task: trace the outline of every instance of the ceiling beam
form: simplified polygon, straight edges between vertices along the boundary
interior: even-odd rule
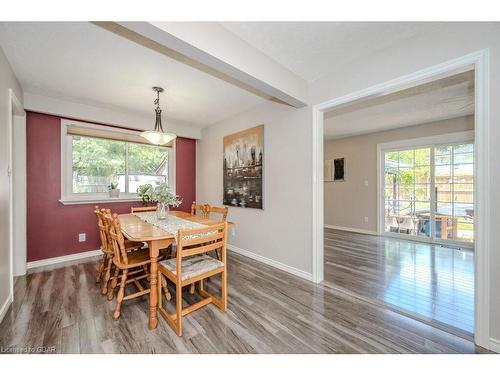
[[[94,22],[95,24],[144,46],[189,65],[267,99],[274,100],[299,108],[307,106],[308,88],[307,82],[249,44],[242,40],[219,24],[214,22]]]

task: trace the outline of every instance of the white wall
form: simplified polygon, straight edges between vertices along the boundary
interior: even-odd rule
[[[10,266],[10,249],[7,241],[9,230],[9,178],[7,171],[9,160],[9,143],[8,135],[9,113],[9,89],[12,89],[17,97],[21,100],[23,99],[22,90],[11,68],[2,49],[0,48],[0,319],[4,313],[1,309],[5,307],[10,298],[10,282],[9,278]]]
[[[232,219],[238,223],[237,235],[229,242],[248,250],[310,273],[312,269],[312,232],[311,228],[312,180],[312,112],[310,107],[298,110],[269,103],[203,130],[197,156],[197,200],[220,204],[222,197],[222,136],[261,123],[266,124],[265,143],[265,189],[266,209],[262,212],[236,208],[230,210]],[[390,50],[381,51],[338,68],[330,75],[311,84],[309,88],[310,105],[333,99],[485,48],[490,48],[491,91],[491,145],[490,176],[492,237],[496,234],[495,224],[500,222],[500,149],[497,144],[500,139],[500,107],[495,104],[500,102],[500,23],[449,23],[445,29],[429,37],[420,37],[390,46]],[[496,293],[500,284],[500,242],[491,237],[491,316],[490,337],[500,339],[500,299]]]
[[[229,220],[236,222],[236,236],[230,236],[229,240],[230,244],[276,262],[282,263],[299,270],[303,277],[310,277],[311,269],[311,255],[310,251],[311,231],[310,219],[311,215],[310,192],[312,187],[310,176],[310,168],[312,161],[310,146],[312,139],[308,126],[310,111],[306,109],[297,110],[285,105],[269,102],[254,109],[214,125],[202,131],[202,139],[197,142],[197,186],[196,197],[197,201],[221,206],[223,197],[222,172],[223,160],[222,153],[224,136],[264,123],[264,210],[233,207],[229,207]]]
[[[105,124],[123,126],[133,129],[144,130],[152,130],[154,126],[154,113],[152,108],[150,117],[121,109],[100,107],[95,105],[82,104],[67,100],[34,94],[26,92],[24,96],[24,106],[27,111],[39,112],[87,121],[100,122]],[[168,119],[164,115],[163,120],[163,128],[167,131],[175,133],[179,136],[196,139],[200,138],[201,132],[200,128],[189,123],[183,121]]]
[[[385,131],[326,141],[324,143],[324,160],[344,157],[346,165],[346,177],[344,182],[324,182],[324,224],[327,225],[373,232],[377,233],[377,205],[378,201],[377,190],[377,144],[410,139],[470,130],[474,130],[474,116],[468,116]],[[325,121],[325,127],[335,126],[334,118]],[[365,217],[369,219],[365,223]]]

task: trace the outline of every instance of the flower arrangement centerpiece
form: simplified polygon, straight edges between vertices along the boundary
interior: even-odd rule
[[[156,209],[157,218],[161,220],[167,218],[169,212],[170,206],[174,207],[178,207],[182,203],[182,199],[177,195],[171,192],[168,187],[167,183],[163,182],[156,182],[156,187],[151,184],[145,184],[138,187],[137,192],[145,205],[151,202],[157,202],[157,211]]]

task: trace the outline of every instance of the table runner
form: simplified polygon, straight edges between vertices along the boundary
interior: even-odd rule
[[[156,212],[140,212],[132,214],[143,220],[147,222],[160,228],[174,235],[177,241],[177,234],[180,229],[200,229],[208,226],[197,222],[186,220],[176,216],[172,215],[168,215],[168,218],[163,220],[159,220],[156,215]],[[189,236],[185,236],[185,239],[189,239],[198,237],[200,236],[193,235]],[[205,235],[210,235],[215,234],[215,232],[210,232]]]

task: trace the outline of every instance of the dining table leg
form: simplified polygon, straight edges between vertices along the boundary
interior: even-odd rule
[[[150,252],[150,257],[151,261],[150,268],[150,298],[149,325],[149,329],[152,330],[156,329],[158,322],[157,316],[158,298],[157,287],[158,289],[158,261],[159,251],[158,244],[154,241],[149,241],[148,244]]]
[[[151,262],[150,267],[150,295],[149,302],[150,306],[149,313],[149,321],[148,326],[150,330],[156,329],[158,322],[157,314],[158,304],[158,288],[161,288],[161,280],[158,280],[158,261],[159,253],[160,249],[164,249],[169,248],[170,245],[176,241],[172,239],[161,239],[163,240],[152,241],[148,241],[149,253]]]

